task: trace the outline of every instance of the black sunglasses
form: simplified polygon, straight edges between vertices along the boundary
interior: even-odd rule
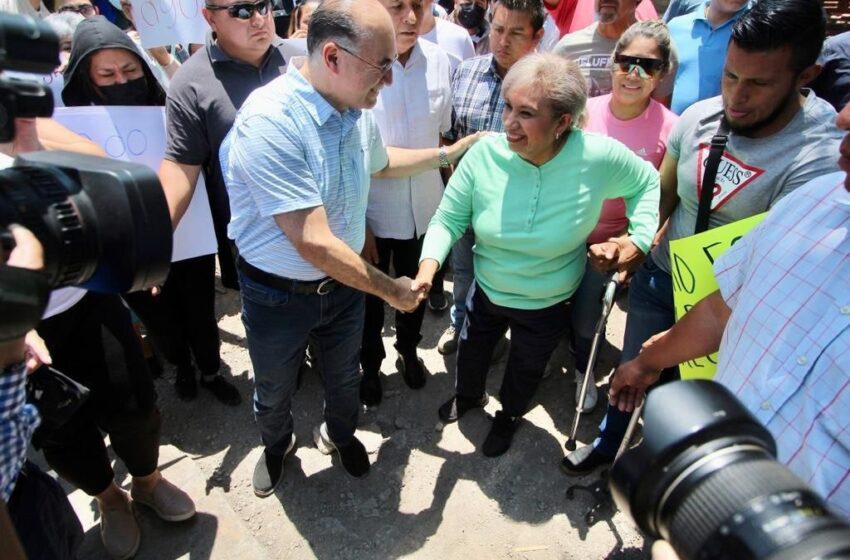
[[[629,74],[638,68],[638,74],[643,78],[647,78],[655,75],[661,71],[664,66],[664,61],[653,58],[637,57],[619,54],[613,57],[613,68],[623,74]]]
[[[266,16],[269,12],[270,0],[261,0],[257,2],[236,3],[224,6],[206,3],[205,7],[209,10],[217,11],[222,10],[226,10],[229,16],[235,18],[242,20],[250,20],[255,11],[261,16]]]

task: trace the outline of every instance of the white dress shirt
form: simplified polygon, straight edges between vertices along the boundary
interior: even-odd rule
[[[438,46],[420,39],[414,46],[406,65],[396,62],[393,67],[393,84],[382,89],[373,113],[385,145],[406,148],[434,148],[438,146],[441,133],[448,131],[451,125],[450,63],[447,54]],[[376,237],[406,240],[423,236],[441,199],[444,187],[438,170],[434,169],[406,178],[372,179],[366,215],[368,225]]]
[[[449,56],[452,71],[463,61],[476,55],[474,46],[467,30],[449,21],[438,18],[435,21],[435,27],[430,31],[421,35],[422,38],[441,47]]]

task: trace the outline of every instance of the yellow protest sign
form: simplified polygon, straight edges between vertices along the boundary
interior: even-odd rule
[[[714,261],[768,215],[763,213],[695,235],[671,241],[670,252],[675,314],[677,321],[703,298],[718,289],[712,268]],[[683,379],[712,379],[716,371],[716,353],[680,364],[680,374]]]

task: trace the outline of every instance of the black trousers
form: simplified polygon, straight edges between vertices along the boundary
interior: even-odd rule
[[[100,494],[115,478],[100,429],[109,434],[112,448],[125,463],[132,476],[150,475],[157,468],[160,428],[160,419],[153,382],[147,369],[140,345],[131,324],[129,313],[117,295],[90,293],[72,308],[41,323],[37,330],[44,339],[53,359],[53,367],[91,389],[90,397],[64,426],[49,432],[40,429],[36,431],[33,443],[43,451],[49,465],[61,476],[90,495]]]
[[[386,355],[381,337],[384,321],[384,302],[379,297],[368,295],[366,299],[364,327],[361,348],[361,365],[365,373],[377,373]],[[379,259],[377,266],[383,273],[389,273],[391,263],[397,277],[404,276],[415,277],[418,270],[418,264],[424,238],[403,240],[383,238],[375,238]],[[411,313],[395,312],[396,346],[400,353],[414,352],[421,338],[420,332],[425,310],[425,304],[423,301],[416,310]]]
[[[152,296],[148,290],[123,295],[124,299],[146,327],[156,349],[173,365],[184,368],[191,366],[193,356],[200,372],[205,375],[215,375],[220,369],[220,342],[215,313],[215,255],[207,255],[172,263],[169,275],[158,296]]]
[[[472,284],[471,296],[459,341],[457,358],[456,391],[458,396],[478,398],[484,395],[487,375],[495,346],[510,327],[511,341],[508,359],[499,395],[502,408],[509,416],[521,416],[527,411],[541,380],[550,356],[569,328],[569,304],[565,301],[540,310],[525,310],[505,307],[493,304],[476,282]]]

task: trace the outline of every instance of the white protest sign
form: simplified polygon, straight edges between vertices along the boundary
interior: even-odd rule
[[[203,17],[201,9],[204,5],[204,0],[134,0],[132,4],[132,12],[135,25],[144,47],[148,48],[178,44],[188,45],[190,43],[204,44],[206,37],[210,30],[209,26]]]
[[[88,138],[101,146],[111,158],[148,165],[155,173],[159,168],[165,149],[165,116],[163,107],[117,107],[89,106],[57,108],[53,115],[55,119],[70,130]],[[218,252],[205,184],[201,175],[196,186],[193,198],[174,235],[172,262]]]

